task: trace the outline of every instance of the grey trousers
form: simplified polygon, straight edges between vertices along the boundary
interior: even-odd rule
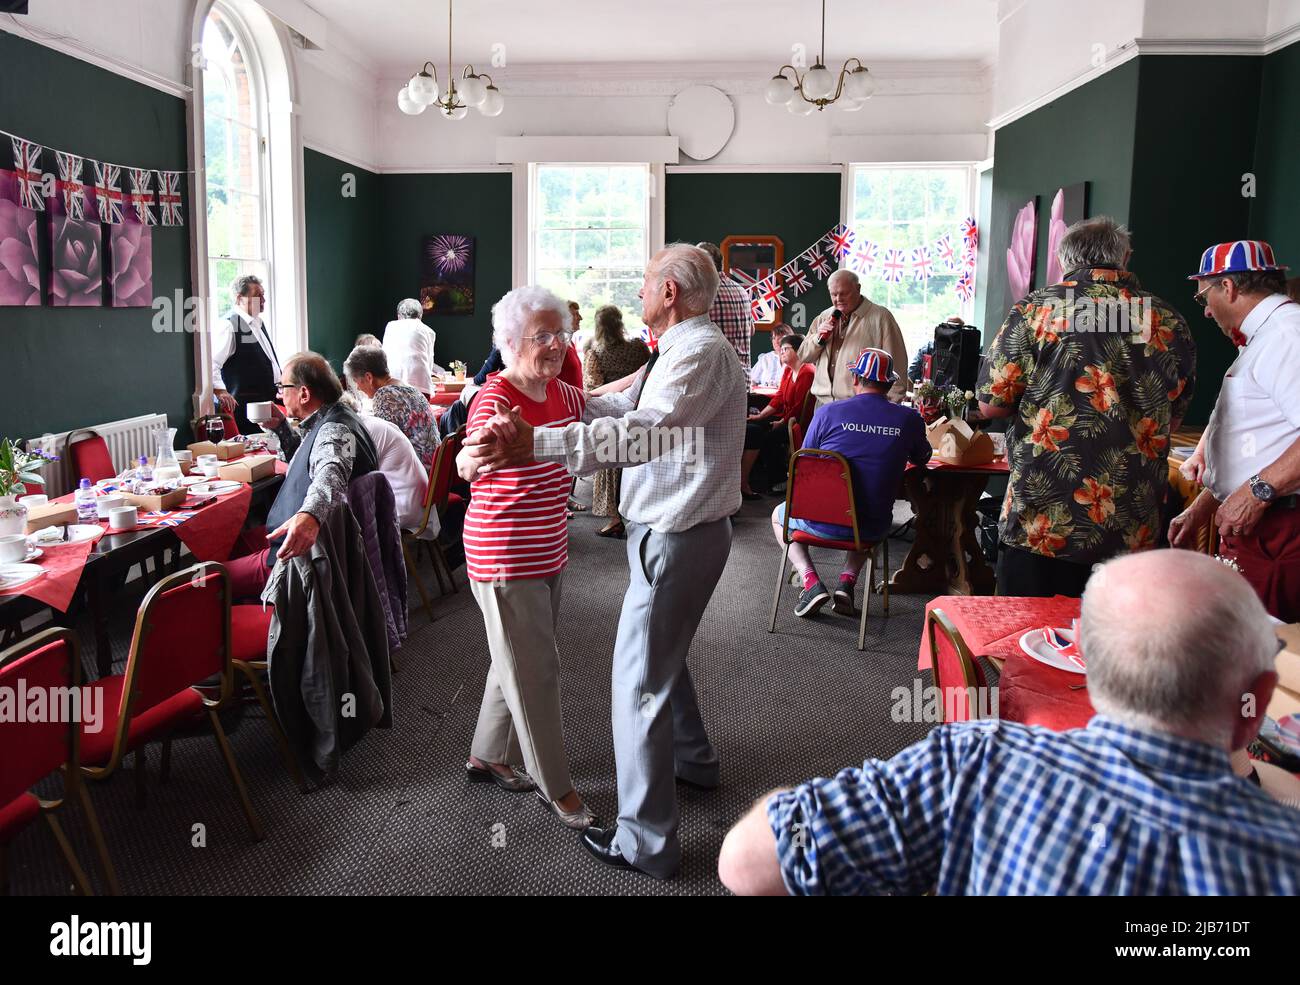
[[[728,558],[732,536],[731,520],[725,517],[679,533],[663,534],[637,523],[627,522],[630,580],[617,631],[612,674],[612,717],[619,800],[616,839],[621,854],[639,868],[662,879],[673,875],[680,862],[675,775],[706,787],[719,783],[718,759],[701,719],[693,684],[686,663],[689,647]]]
[[[484,615],[491,661],[470,754],[486,763],[517,764],[521,757],[527,770],[550,800],[560,799],[574,789],[568,767],[563,738],[558,654],[554,637],[561,596],[562,573],[550,577],[512,580],[497,584],[470,580],[470,588]]]

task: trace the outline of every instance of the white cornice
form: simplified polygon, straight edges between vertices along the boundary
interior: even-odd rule
[[[381,173],[382,169],[373,162],[363,160],[331,146],[317,141],[303,139],[302,146],[347,164],[357,167],[375,174]]]
[[[192,90],[190,86],[135,65],[117,57],[100,51],[69,36],[56,36],[37,33],[25,29],[13,18],[0,20],[0,30],[96,66],[123,77],[185,100]]]
[[[668,164],[665,169],[668,174],[715,174],[738,173],[828,173],[842,174],[843,169],[842,165],[828,164],[750,164],[710,165],[706,164],[678,165]]]
[[[988,121],[987,127],[996,130],[1011,123],[1128,62],[1138,55],[1138,48],[1135,42],[1128,42],[1109,54],[1102,66],[1085,71],[1062,83],[1040,96],[1024,102]]]

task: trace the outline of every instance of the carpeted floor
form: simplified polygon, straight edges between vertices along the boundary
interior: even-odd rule
[[[394,678],[395,726],[371,734],[345,756],[337,783],[305,796],[293,787],[256,705],[230,717],[231,741],[268,837],[252,844],[211,735],[200,733],[174,742],[171,781],[158,784],[158,747],[149,749],[146,807],[137,809],[132,765],[90,790],[125,892],[139,894],[716,894],[724,891],[716,876],[716,858],[727,828],[764,792],[874,757],[887,757],[924,735],[930,726],[892,721],[890,692],[913,682],[925,597],[893,596],[890,619],[878,619],[880,598],[874,598],[865,654],[855,650],[856,622],[825,611],[813,621],[793,617],[794,588],[785,588],[776,635],[765,631],[779,554],[766,521],[775,499],[746,505],[736,520],[732,554],[691,650],[690,662],[703,712],[722,762],[722,787],[706,793],[679,786],[683,863],[677,878],[666,882],[601,866],[529,795],[511,795],[490,786],[467,786],[462,775],[489,660],[480,613],[466,587],[437,603],[438,621],[430,625],[420,609],[412,611],[412,634],[399,653],[402,669]],[[601,521],[584,512],[573,520],[560,635],[567,746],[576,787],[603,819],[616,817],[616,791],[610,727],[610,665],[617,618],[627,580],[625,543],[595,537]],[[49,832],[38,823],[10,846],[12,893],[57,895],[71,885]],[[95,871],[83,821],[74,809],[65,821],[84,864]],[[133,605],[124,599],[116,641],[123,658]],[[891,564],[899,566],[908,546],[896,539],[891,546]],[[839,559],[827,556],[822,576],[834,577]]]

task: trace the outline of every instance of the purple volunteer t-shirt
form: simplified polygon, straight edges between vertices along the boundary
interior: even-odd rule
[[[928,442],[923,421],[915,410],[893,403],[884,395],[865,393],[824,405],[815,412],[802,447],[834,451],[844,456],[849,463],[860,532],[865,539],[876,539],[885,535],[892,526],[892,509],[907,461],[921,466],[930,460],[932,449]]]

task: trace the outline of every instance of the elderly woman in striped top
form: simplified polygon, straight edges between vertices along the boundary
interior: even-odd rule
[[[595,821],[573,787],[564,750],[558,659],[555,636],[567,550],[566,502],[571,480],[562,465],[532,463],[479,476],[473,460],[462,451],[456,463],[461,477],[471,483],[471,501],[465,518],[463,538],[471,590],[483,613],[492,658],[466,773],[472,782],[493,782],[512,793],[535,790],[541,802],[567,826],[581,830]],[[510,291],[492,309],[494,340],[506,366],[477,392],[466,430],[471,435],[498,413],[517,408],[522,418],[535,426],[560,426],[583,419],[585,393],[559,379],[572,333],[567,303],[541,287],[529,286]],[[514,768],[521,756],[527,772]]]

